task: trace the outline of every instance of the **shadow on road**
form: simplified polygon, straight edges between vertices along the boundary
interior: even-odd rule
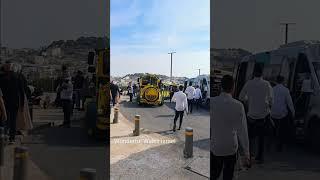
[[[30,133],[30,137],[27,137],[25,141],[24,140],[24,144],[41,143],[46,144],[49,146],[63,146],[84,147],[101,147],[105,146],[106,143],[100,140],[99,140],[89,137],[85,130],[76,125],[70,128],[64,128],[56,126],[52,127],[51,126],[47,124],[42,124],[40,127],[38,123],[38,126]],[[37,137],[36,139],[34,138],[32,140],[32,137]]]
[[[170,115],[160,115],[154,117],[156,118],[174,118],[174,115],[172,114],[168,114]]]
[[[122,104],[125,108],[156,108],[160,106],[146,105],[139,105],[135,102],[131,102],[123,101],[118,104]]]
[[[58,127],[46,127],[38,130],[30,134],[23,140],[22,144],[27,147],[29,150],[31,160],[44,172],[53,179],[66,180],[73,179],[77,179],[79,176],[80,169],[85,168],[93,168],[97,170],[97,179],[107,179],[107,168],[109,168],[108,159],[108,148],[106,143],[89,138],[85,131],[79,127],[64,128]]]
[[[195,140],[193,144],[195,148],[196,147],[197,147],[204,150],[210,151],[210,145],[209,147],[210,143],[210,138],[206,138],[208,139],[203,139],[196,141]]]

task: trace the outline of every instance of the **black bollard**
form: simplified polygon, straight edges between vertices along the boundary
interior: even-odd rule
[[[119,108],[114,108],[114,117],[113,122],[114,124],[118,123],[118,118]]]
[[[193,157],[193,129],[191,127],[187,127],[185,130],[185,143],[184,156],[185,158],[189,158]]]
[[[27,180],[27,176],[28,160],[28,149],[25,147],[16,147],[14,150],[14,171],[13,180]]]
[[[96,180],[96,171],[95,169],[85,168],[81,170],[80,173],[80,180]]]
[[[140,115],[136,115],[135,118],[135,128],[134,133],[133,131],[134,136],[139,136],[140,134]]]

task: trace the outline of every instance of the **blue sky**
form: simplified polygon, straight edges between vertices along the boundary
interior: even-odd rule
[[[201,74],[209,74],[210,68],[210,56],[209,52],[210,44],[210,13],[209,0],[111,0],[111,76],[121,76],[130,73],[141,72],[156,73],[170,75],[170,58],[169,51],[176,51],[177,53],[173,55],[173,76],[183,76],[192,77],[198,74],[197,69],[201,68]]]

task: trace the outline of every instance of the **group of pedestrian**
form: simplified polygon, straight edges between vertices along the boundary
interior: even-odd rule
[[[192,82],[190,82],[188,87],[185,89],[185,93],[187,96],[188,105],[189,113],[191,114],[193,110],[193,106],[195,103],[197,110],[198,110],[202,102],[202,93],[200,87],[199,89],[199,85],[197,85],[194,87],[192,86]]]
[[[211,99],[211,127],[212,131],[211,136],[211,165],[213,170],[211,176],[214,180],[218,179],[223,168],[223,180],[232,180],[237,159],[239,153],[242,153],[243,163],[246,167],[250,167],[253,161],[256,138],[258,141],[258,149],[255,158],[256,163],[264,163],[265,137],[269,135],[270,131],[275,133],[277,141],[277,150],[281,151],[283,146],[288,140],[288,129],[290,118],[295,116],[295,111],[290,93],[284,82],[284,77],[278,75],[276,84],[273,88],[269,82],[263,79],[263,68],[257,65],[254,70],[254,78],[245,84],[239,95],[239,101],[232,97],[234,89],[234,81],[232,76],[228,75],[224,76],[221,83],[222,93],[218,96]],[[237,149],[240,143],[241,149]]]
[[[30,94],[28,88],[27,81],[22,72],[22,68],[18,64],[14,64],[8,61],[1,66],[0,75],[0,97],[1,121],[0,125],[5,129],[5,133],[9,135],[9,143],[12,144],[15,142],[15,138],[16,134],[22,134],[22,130],[28,130],[32,129],[32,123],[29,111],[28,102],[28,98]]]
[[[88,89],[89,83],[87,82],[88,78],[85,78],[82,71],[78,71],[76,75],[72,78],[66,66],[64,64],[62,67],[62,73],[59,79],[57,89],[57,97],[56,101],[58,105],[58,106],[62,106],[64,114],[64,120],[62,125],[60,126],[70,128],[71,126],[71,117],[73,113],[74,107],[79,110],[83,110],[85,101],[86,95],[84,91],[86,89]]]
[[[184,90],[184,86],[180,85],[177,90],[174,90],[171,99],[170,97],[170,102],[172,101],[176,103],[175,106],[175,114],[173,128],[173,132],[177,131],[176,130],[176,123],[179,117],[180,119],[178,130],[180,130],[182,125],[183,119],[185,113],[185,111],[187,115],[192,113],[193,109],[193,104],[197,104],[196,105],[198,111],[200,105],[202,101],[202,93],[199,87],[199,84],[194,87],[192,86],[192,82],[190,82],[188,87]]]

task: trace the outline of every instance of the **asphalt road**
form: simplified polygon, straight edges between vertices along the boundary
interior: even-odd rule
[[[165,102],[164,106],[140,106],[135,102],[128,102],[128,96],[121,96],[122,101],[120,104],[120,112],[129,120],[133,122],[134,118],[137,114],[141,116],[140,123],[140,128],[146,129],[146,130],[162,134],[174,133],[172,131],[174,115],[174,109],[175,103]],[[194,145],[202,149],[207,149],[209,152],[210,122],[210,114],[208,109],[203,108],[199,108],[198,110],[194,107],[192,114],[186,115],[185,113],[181,131],[175,131],[181,139],[184,139],[184,127],[192,127],[194,132]],[[177,128],[179,124],[179,118],[177,122]]]
[[[73,121],[72,129],[57,127],[62,121],[62,116],[61,109],[56,110],[39,111],[35,113],[35,125],[36,127],[47,122],[55,122],[56,127],[50,127],[36,128],[37,130],[33,132],[30,136],[25,138],[23,144],[29,148],[30,158],[40,169],[55,180],[62,180],[79,179],[79,173],[81,168],[92,168],[97,170],[97,180],[103,180],[107,179],[107,168],[106,150],[107,148],[104,142],[99,142],[93,139],[89,138],[84,130],[80,128],[80,121]]]
[[[270,144],[266,143],[265,159],[265,163],[261,165],[254,164],[252,168],[247,171],[236,171],[236,175],[239,180],[285,180],[320,180],[320,152],[312,152],[297,144],[292,144],[285,148],[283,152],[276,152],[272,143]],[[126,97],[121,97],[124,101],[120,103],[121,113],[128,119],[133,122],[135,114],[141,115],[141,122],[140,127],[147,129],[153,132],[166,133],[172,132],[171,122],[173,121],[174,113],[174,103],[167,103],[163,106],[139,106],[134,102],[127,102],[128,98]],[[191,126],[194,130],[194,145],[200,147],[200,148],[209,150],[210,120],[209,110],[203,109],[195,110],[193,114],[186,116],[182,127]],[[177,132],[183,141],[183,132]]]

